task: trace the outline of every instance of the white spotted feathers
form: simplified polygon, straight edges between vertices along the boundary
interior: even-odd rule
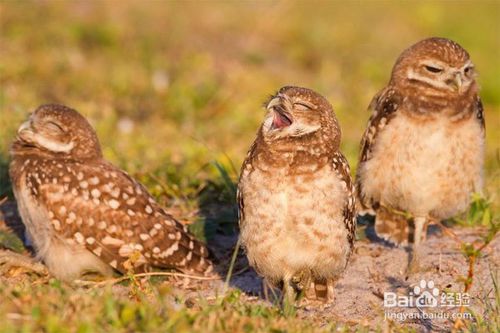
[[[131,267],[136,271],[149,270],[153,267],[172,268],[191,273],[208,274],[212,269],[206,247],[189,234],[188,230],[157,204],[144,187],[123,171],[103,160],[95,133],[85,119],[74,110],[58,105],[48,105],[39,107],[20,130],[11,150],[12,158],[10,173],[21,216],[39,257],[45,262],[52,273],[60,278],[72,279],[89,270],[96,270],[104,274],[103,263],[121,272],[125,272]],[[53,145],[72,143],[73,149],[67,152],[52,151]],[[71,257],[75,259],[66,261],[56,259]],[[46,124],[56,123],[57,127]]]

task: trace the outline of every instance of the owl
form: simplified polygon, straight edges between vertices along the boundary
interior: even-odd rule
[[[27,232],[28,238],[35,250],[37,258],[43,261],[52,275],[63,280],[72,280],[88,272],[110,275],[115,270],[122,273],[132,270],[136,272],[146,271],[152,267],[169,268],[196,274],[209,274],[213,268],[206,247],[190,235],[187,229],[166,212],[153,198],[144,187],[126,173],[105,160],[102,154],[100,144],[94,130],[84,117],[74,110],[61,105],[43,105],[34,111],[28,120],[20,126],[16,139],[11,148],[11,160],[9,171],[18,208]]]
[[[449,218],[467,209],[472,192],[482,191],[484,144],[485,139],[483,109],[479,95],[475,69],[466,50],[455,42],[444,38],[430,38],[421,41],[405,50],[399,57],[393,68],[391,78],[387,86],[374,97],[369,107],[371,115],[361,143],[361,154],[357,172],[357,193],[362,209],[373,211],[376,215],[375,230],[378,236],[396,244],[403,244],[413,240],[415,248],[425,239],[428,222]]]
[[[283,287],[283,300],[292,305],[299,291],[304,291],[305,295],[315,301],[332,302],[334,283],[345,269],[352,251],[355,237],[355,193],[348,162],[339,150],[341,134],[339,125],[329,102],[321,95],[307,88],[287,86],[280,89],[265,106],[267,111],[265,118],[242,166],[238,189],[240,240],[246,252],[250,264],[270,285]]]

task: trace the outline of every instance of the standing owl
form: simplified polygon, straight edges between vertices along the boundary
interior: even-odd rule
[[[478,92],[475,69],[466,50],[453,41],[442,38],[430,38],[419,42],[404,51],[394,65],[388,86],[375,96],[369,108],[372,113],[361,144],[361,154],[357,175],[357,194],[362,208],[375,211],[376,217],[375,229],[378,236],[397,244],[408,242],[411,235],[408,221],[414,226],[414,246],[418,246],[425,239],[427,223],[432,220],[446,219],[465,210],[469,204],[472,192],[481,191],[485,135],[482,104]]]
[[[252,267],[271,285],[277,286],[283,284],[284,300],[292,304],[299,290],[304,289],[307,296],[324,301],[333,301],[333,283],[345,269],[352,250],[355,236],[355,205],[354,186],[351,180],[349,166],[339,149],[341,135],[339,125],[329,102],[319,94],[309,89],[289,86],[280,89],[266,105],[267,113],[242,167],[238,188],[240,239]]]
[[[187,229],[159,206],[145,188],[126,173],[103,159],[99,142],[94,130],[84,117],[74,110],[60,105],[45,105],[38,108],[18,130],[18,135],[11,149],[12,160],[9,171],[20,214],[38,258],[42,260],[55,277],[65,280],[72,280],[87,272],[97,272],[108,276],[114,269],[122,273],[132,268],[136,271],[144,271],[153,266],[161,268],[173,268],[190,273],[207,274],[213,269],[205,246],[188,233]]]

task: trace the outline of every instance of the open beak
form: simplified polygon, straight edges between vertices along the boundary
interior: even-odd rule
[[[275,97],[268,103],[267,108],[268,110],[273,111],[273,121],[270,129],[281,129],[287,127],[291,125],[293,121],[292,116],[286,110],[280,98],[279,97]]]

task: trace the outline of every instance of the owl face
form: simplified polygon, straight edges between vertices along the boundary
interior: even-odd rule
[[[85,118],[72,109],[59,105],[45,105],[40,107],[32,113],[28,120],[21,125],[18,130],[18,134],[15,146],[18,150],[23,148],[40,150],[44,153],[60,157],[69,156],[84,159],[100,157],[101,153],[100,146],[96,134]]]
[[[296,138],[301,138],[305,136],[316,132],[320,130],[328,112],[332,113],[332,108],[325,98],[313,91],[305,88],[293,87],[284,87],[279,90],[277,94],[271,97],[270,101],[265,105],[267,112],[262,128],[262,132],[265,138],[269,141],[287,138],[291,139]]]
[[[472,63],[467,52],[458,44],[450,40],[442,38],[431,38],[421,41],[404,51],[399,58],[394,67],[391,80],[395,84],[406,87],[417,89],[420,94],[429,95],[450,95],[458,97],[468,92],[471,87],[474,86],[476,74]]]

